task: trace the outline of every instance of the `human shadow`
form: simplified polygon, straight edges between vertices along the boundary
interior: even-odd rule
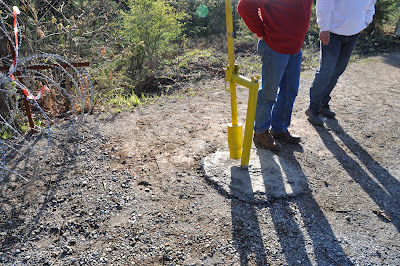
[[[267,258],[259,223],[258,222],[258,216],[256,211],[252,205],[235,198],[232,198],[231,203],[232,231],[233,241],[240,255],[240,265],[249,265],[254,259],[258,265],[268,265]],[[251,188],[251,179],[248,171],[235,166],[231,168],[231,176],[236,176],[240,171],[241,180],[240,180],[243,186]],[[231,178],[230,190],[235,189],[234,181]],[[249,199],[251,201],[256,200],[250,196]],[[252,257],[254,253],[255,258]]]
[[[301,146],[285,146],[285,152],[274,161],[264,156],[275,156],[271,153],[258,153],[262,169],[281,169],[281,173],[274,172],[274,176],[271,176],[271,171],[261,172],[266,190],[263,204],[253,196],[246,198],[246,202],[233,198],[231,205],[232,229],[233,241],[240,255],[240,265],[258,264],[256,265],[269,265],[268,258],[276,256],[270,249],[266,249],[264,245],[269,240],[263,239],[262,230],[258,221],[258,209],[268,208],[283,253],[286,259],[286,265],[311,265],[315,262],[319,265],[353,265],[346,256],[334,234],[330,225],[312,194],[306,178],[293,152],[303,152]],[[240,170],[240,185],[247,188],[252,187],[250,174],[248,170],[244,170],[238,167],[231,167],[231,176],[237,175]],[[287,184],[299,183],[298,179],[302,179],[303,189],[302,193],[281,193],[287,189]],[[293,175],[293,168],[298,168],[297,175]],[[231,190],[238,186],[231,182]],[[280,190],[280,197],[276,197],[276,190]],[[293,185],[294,190],[299,187]]]
[[[394,177],[384,168],[377,162],[373,158],[366,150],[362,148],[360,144],[355,140],[341,127],[336,119],[329,119],[325,121],[327,125],[335,134],[358,159],[368,171],[364,170],[362,166],[347,153],[335,140],[332,134],[325,127],[315,127],[325,145],[328,149],[342,165],[344,169],[354,181],[358,183],[371,198],[390,219],[392,224],[396,227],[397,231],[400,232],[400,213],[399,209],[400,203],[400,181]]]
[[[313,265],[312,258],[319,265],[352,265],[351,261],[347,258],[331,228],[330,224],[313,196],[305,175],[293,152],[304,152],[300,145],[294,146],[284,145],[284,152],[282,156],[278,156],[275,163],[280,164],[282,171],[281,175],[273,177],[280,180],[280,184],[284,187],[286,182],[293,185],[297,180],[302,179],[303,187],[303,192],[299,194],[289,194],[283,195],[279,198],[271,198],[272,203],[270,210],[271,217],[283,252],[285,256],[287,265]],[[265,165],[265,160],[260,156],[261,169],[272,166]],[[271,177],[267,173],[263,173],[263,178],[266,184]],[[296,175],[286,173],[293,173],[293,168],[297,168]],[[284,181],[284,174],[287,181]]]
[[[392,53],[389,55],[383,55],[384,61],[386,63],[390,65],[395,67],[400,68],[400,53]]]

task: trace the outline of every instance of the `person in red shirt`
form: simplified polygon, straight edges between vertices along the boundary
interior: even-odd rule
[[[300,143],[300,137],[291,134],[288,130],[291,120],[293,105],[298,92],[300,76],[302,53],[301,48],[310,23],[312,0],[240,0],[238,4],[238,11],[247,26],[259,38],[257,49],[262,61],[262,80],[258,95],[254,131],[254,141],[259,143],[264,148],[277,151],[282,148],[275,138],[290,144],[296,144]]]

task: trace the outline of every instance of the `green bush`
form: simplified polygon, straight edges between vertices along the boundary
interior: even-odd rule
[[[390,25],[394,27],[400,14],[399,8],[400,6],[400,2],[397,0],[378,0],[375,5],[375,12],[374,17],[372,22],[366,30],[367,35],[374,34],[378,34],[385,31],[385,25]]]
[[[183,12],[178,11],[164,0],[128,0],[127,3],[130,11],[122,12],[123,18],[124,29],[122,33],[126,38],[129,49],[132,53],[130,67],[132,73],[140,74],[142,70],[147,66],[154,71],[160,67],[161,59],[174,51],[182,44],[181,40],[185,38],[183,33],[184,27],[184,20],[187,15]]]

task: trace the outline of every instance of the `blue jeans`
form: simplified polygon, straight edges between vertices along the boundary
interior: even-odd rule
[[[325,106],[329,106],[329,102],[331,99],[330,95],[337,82],[340,75],[345,71],[353,50],[359,37],[359,34],[348,36],[343,36],[332,33],[330,35],[330,42],[326,45],[321,44],[320,66],[316,73],[312,86],[310,89],[310,109],[312,112],[319,113],[322,105]]]
[[[284,54],[278,53],[270,49],[264,41],[260,40],[257,48],[258,52],[262,57],[262,81],[259,90],[256,111],[254,132],[260,134],[269,129],[274,133],[282,133],[287,132],[290,124],[293,106],[296,97],[298,92],[301,66],[302,50],[296,54]]]

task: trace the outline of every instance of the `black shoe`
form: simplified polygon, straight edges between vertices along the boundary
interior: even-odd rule
[[[320,113],[316,113],[312,112],[309,108],[305,111],[305,113],[308,117],[308,121],[312,123],[313,124],[320,126],[322,126],[324,122],[323,121],[319,114]]]
[[[329,107],[330,106],[322,106],[321,109],[321,115],[323,115],[325,117],[330,118],[334,118],[336,115],[336,113],[332,111]]]
[[[278,134],[272,133],[272,136],[276,139],[278,139],[289,144],[299,144],[301,140],[301,138],[299,136],[295,135],[293,135],[289,132],[285,132]]]

